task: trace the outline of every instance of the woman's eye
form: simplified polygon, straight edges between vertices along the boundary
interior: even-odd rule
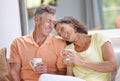
[[[61,32],[62,32],[64,28],[62,26],[61,28]]]
[[[60,27],[58,34],[60,37],[63,32],[64,30],[64,27]]]

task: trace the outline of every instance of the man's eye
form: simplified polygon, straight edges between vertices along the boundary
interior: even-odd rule
[[[49,19],[46,21],[49,23],[55,24],[56,22],[57,21],[53,21]]]
[[[53,21],[54,26],[56,22],[57,21]]]

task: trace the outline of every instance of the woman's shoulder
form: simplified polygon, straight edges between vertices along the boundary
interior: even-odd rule
[[[101,38],[101,40],[104,39],[111,39],[104,34],[100,33],[94,33],[92,36],[92,37],[100,40]]]
[[[102,45],[106,42],[108,41],[111,42],[110,38],[109,38],[105,35],[101,33],[94,33],[92,36],[92,41],[93,39],[95,43],[96,42],[98,44]]]
[[[95,33],[91,35],[94,37],[97,38],[103,37],[103,34],[101,33]]]

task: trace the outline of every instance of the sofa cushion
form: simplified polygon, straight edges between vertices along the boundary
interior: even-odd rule
[[[4,48],[0,50],[0,81],[9,81],[10,76],[9,72],[8,65],[6,58],[6,48]]]

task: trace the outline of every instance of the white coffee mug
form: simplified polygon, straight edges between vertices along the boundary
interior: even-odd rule
[[[34,69],[37,65],[38,63],[42,62],[42,58],[33,58],[33,59],[29,61],[31,62],[29,62],[31,67]]]

